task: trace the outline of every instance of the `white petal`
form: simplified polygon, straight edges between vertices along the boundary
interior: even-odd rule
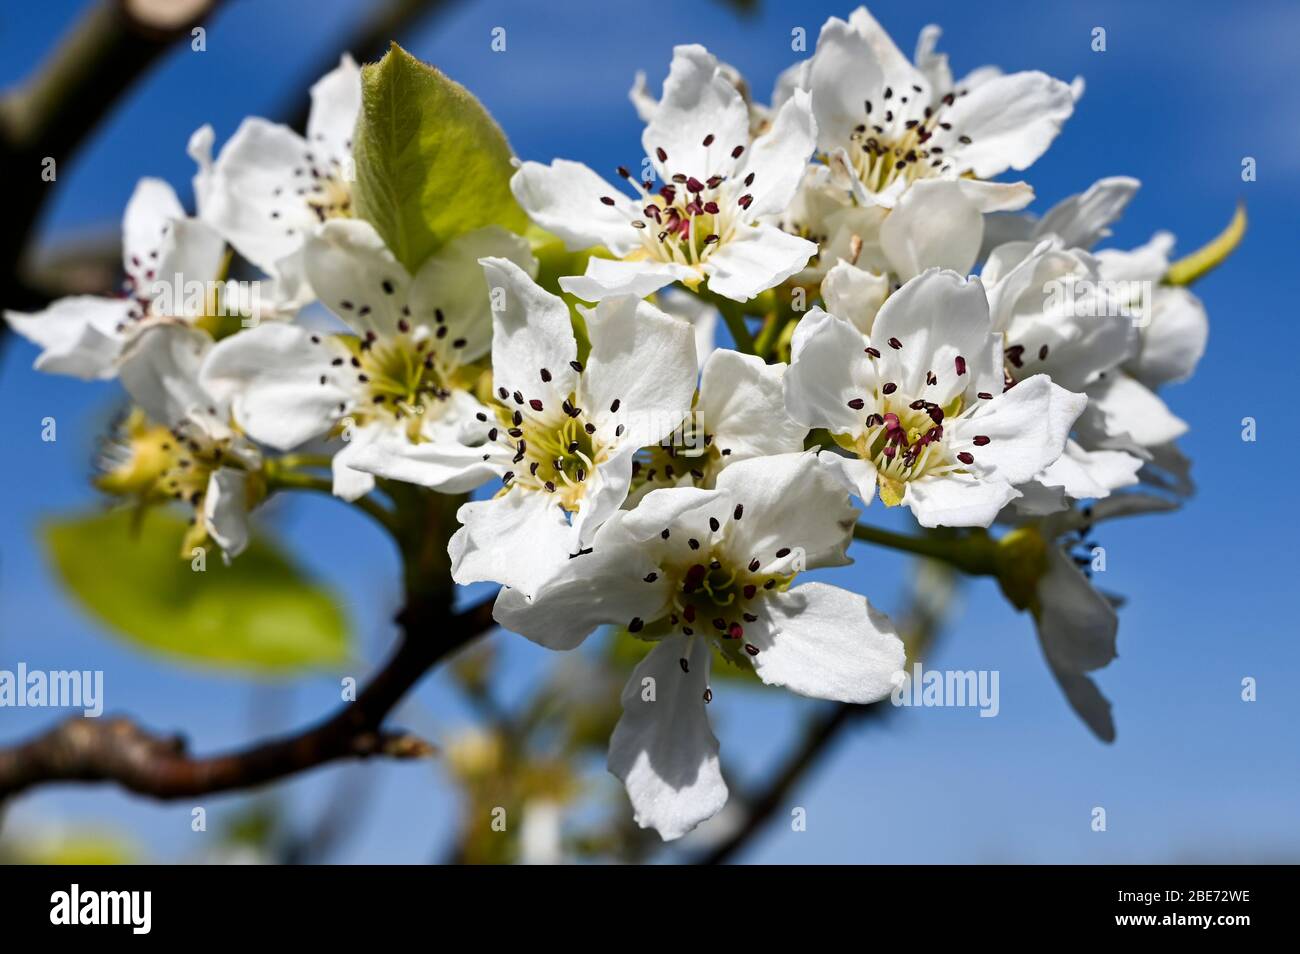
[[[423,440],[413,444],[401,424],[382,428],[373,439],[351,451],[348,462],[350,467],[381,477],[412,483],[444,493],[466,493],[503,474],[510,467],[488,447],[467,442],[465,415],[471,416],[483,407],[470,395],[459,391],[453,400],[464,407],[423,428]]]
[[[625,443],[640,447],[658,442],[680,425],[689,413],[694,395],[698,368],[692,328],[638,298],[626,296],[606,299],[592,309],[581,309],[586,321],[591,349],[581,381],[580,398],[597,430],[597,437],[605,444]],[[621,424],[624,432],[617,438],[614,432]],[[617,400],[618,412],[611,410]]]
[[[150,297],[165,301],[169,296],[173,306],[169,313],[175,317],[193,313],[193,308],[182,307],[197,293],[205,295],[209,283],[214,282],[220,274],[225,256],[225,241],[210,225],[198,219],[179,219],[173,221],[159,249],[154,280],[141,283],[141,289],[151,289]]]
[[[798,570],[849,564],[847,549],[859,511],[851,505],[840,469],[827,463],[816,453],[811,451],[744,460],[726,467],[717,477],[716,488],[729,496],[734,505],[743,505],[742,518],[733,522],[725,543],[733,559],[742,564],[756,558],[766,567],[791,566]]]
[[[478,262],[484,257],[498,257],[511,260],[530,276],[536,276],[537,262],[531,253],[528,241],[497,226],[489,226],[456,236],[426,260],[412,281],[409,293],[409,303],[415,321],[427,321],[436,309],[442,311],[448,330],[448,339],[466,341],[455,353],[461,362],[475,361],[490,351],[492,319],[490,293],[484,273]]]
[[[171,186],[163,180],[145,177],[139,181],[127,205],[123,220],[123,255],[125,272],[139,287],[148,283],[156,275],[157,261],[165,237],[174,221],[185,218],[185,212]]]
[[[624,782],[639,826],[655,828],[664,840],[675,840],[718,812],[727,801],[728,791],[720,769],[718,743],[710,728],[703,697],[709,681],[710,651],[707,640],[673,636],[659,643],[633,672],[622,694],[623,712],[610,741],[609,770]],[[653,701],[645,700],[647,685],[654,686]],[[686,659],[688,671],[682,672],[681,660]]]
[[[1027,482],[1062,455],[1071,428],[1088,403],[1087,397],[1061,388],[1044,375],[1034,375],[988,401],[982,402],[970,412],[944,423],[952,451],[969,451],[975,458],[974,471],[983,479],[995,479],[1015,484]],[[981,435],[991,439],[986,446],[975,446],[971,441]]]
[[[1095,436],[1117,437],[1126,436],[1142,447],[1152,447],[1173,441],[1187,431],[1188,425],[1172,413],[1161,398],[1137,381],[1121,372],[1108,376],[1087,388],[1089,402],[1080,424],[1089,433]]]
[[[668,182],[678,172],[705,181],[716,172],[732,170],[734,162],[730,155],[735,146],[749,146],[749,109],[739,92],[719,67],[717,60],[704,47],[696,45],[675,46],[672,62],[655,115],[643,132],[642,143],[647,156],[653,159],[663,181]],[[660,148],[667,153],[666,162],[657,158]],[[713,137],[710,147],[702,144],[709,135]]]
[[[660,295],[659,304],[664,313],[690,324],[694,330],[697,361],[702,369],[716,347],[716,329],[719,316],[717,309],[695,295],[677,290],[669,290]]]
[[[786,687],[805,696],[859,704],[874,702],[890,694],[894,684],[891,677],[904,668],[906,653],[891,621],[863,596],[815,581],[779,594],[763,602],[767,625],[746,628],[746,639],[760,651],[751,659],[755,671],[766,684]]]
[[[697,270],[688,266],[642,259],[618,260],[592,257],[588,262],[584,276],[566,276],[559,279],[560,288],[584,301],[597,302],[607,297],[629,295],[641,298],[652,294],[676,281],[685,281],[699,276]]]
[[[318,220],[301,197],[295,194],[300,178],[293,175],[294,170],[304,168],[309,145],[289,127],[250,117],[245,120],[220,152],[213,170],[205,217],[244,257],[268,273],[273,275],[275,263],[300,247],[304,237],[316,228]]]
[[[635,75],[633,87],[629,91],[629,99],[633,104],[637,114],[643,124],[648,124],[653,118],[658,106],[658,100],[650,93],[645,72],[638,69]]]
[[[200,370],[211,341],[206,334],[181,325],[158,325],[147,330],[136,338],[124,355],[119,375],[123,385],[132,398],[156,422],[172,427],[188,422],[203,422],[213,434],[222,430],[227,414],[223,403],[205,391],[200,383]]]
[[[456,517],[462,525],[448,545],[453,579],[460,584],[490,581],[513,587],[530,597],[563,567],[576,548],[572,545],[574,537],[563,510],[546,495],[515,489],[489,500],[468,502],[460,507]]]
[[[125,338],[125,331],[118,330],[127,320],[134,303],[126,299],[114,299],[91,296],[74,296],[57,300],[43,311],[35,314],[5,312],[5,319],[14,331],[43,349],[33,367],[46,373],[65,374],[88,380],[114,377],[117,372],[117,363]]]
[[[308,239],[304,248],[304,264],[308,280],[322,302],[354,330],[361,333],[372,331],[381,336],[394,335],[403,316],[401,309],[406,304],[409,275],[386,247],[373,226],[363,220],[339,219],[326,223],[317,234]]]
[[[352,155],[352,139],[362,103],[361,71],[349,54],[343,53],[338,66],[315,82],[310,91],[311,107],[307,123],[307,138],[313,149],[323,149],[332,159],[341,160]]]
[[[929,476],[906,482],[903,501],[923,527],[988,527],[1006,505],[1019,496],[1019,491],[1006,482],[995,480],[983,480],[968,476]]]
[[[899,387],[903,394],[923,395],[940,404],[956,392],[1000,391],[1002,384],[1002,356],[998,341],[991,333],[988,305],[982,285],[978,279],[967,280],[954,272],[932,269],[909,281],[885,302],[876,318],[871,339],[882,355],[876,372]],[[956,360],[964,357],[967,374],[956,375]],[[927,387],[927,377],[932,370],[939,382]],[[897,350],[887,342],[896,338],[901,345]]]
[[[735,174],[743,178],[750,173],[755,177],[748,190],[754,199],[747,211],[751,219],[766,215],[778,215],[784,212],[794,197],[804,176],[804,170],[816,144],[816,132],[809,95],[798,89],[778,111],[769,130],[756,140],[746,154],[746,165]]]
[[[757,357],[726,349],[716,351],[705,367],[702,375],[697,411],[707,433],[712,434],[717,449],[730,451],[724,460],[729,464],[753,457],[802,451],[808,428],[792,420],[786,412],[783,381],[786,365],[769,365]]]
[[[1140,281],[1159,282],[1168,270],[1170,254],[1175,243],[1174,237],[1169,232],[1158,232],[1144,245],[1131,250],[1104,249],[1096,253],[1102,276],[1110,281]]]
[[[222,549],[227,558],[233,558],[246,548],[249,536],[247,516],[247,472],[222,466],[210,475],[204,499],[204,519],[208,532]]]
[[[672,585],[668,577],[659,575],[650,583],[644,579],[658,568],[647,549],[609,538],[611,546],[602,545],[599,537],[594,551],[576,556],[561,568],[558,576],[541,587],[532,599],[516,589],[503,589],[495,602],[493,618],[503,626],[547,648],[558,650],[570,650],[580,645],[591,632],[601,625],[625,626],[635,619],[652,620],[661,615],[670,602]]]
[[[796,328],[792,344],[792,361],[784,376],[785,404],[792,419],[810,428],[826,428],[835,433],[853,433],[862,426],[861,415],[848,406],[850,402],[874,391],[876,384],[873,366],[864,356],[865,341],[858,329],[842,318],[814,308],[803,317]]]
[[[1141,344],[1139,353],[1128,369],[1141,382],[1152,388],[1186,379],[1192,375],[1204,352],[1208,336],[1208,319],[1203,305],[1197,297],[1185,288],[1159,287],[1153,292],[1152,313],[1148,323],[1141,328]]]
[[[864,8],[859,8],[848,23],[832,16],[822,28],[808,74],[808,84],[817,125],[820,148],[828,153],[847,143],[854,128],[865,121],[864,100],[879,101],[886,86],[908,89],[915,83],[924,89],[917,101],[928,102],[928,83],[923,74],[915,70]]]
[[[872,272],[841,260],[828,271],[821,285],[821,293],[827,308],[833,315],[849,320],[863,335],[870,335],[876,315],[890,292],[891,281],[887,274]]]
[[[1067,198],[1048,211],[1034,228],[1034,235],[1039,237],[1050,234],[1058,236],[1066,248],[1091,249],[1098,241],[1111,235],[1109,226],[1118,220],[1140,186],[1139,181],[1130,177],[1119,176],[1100,179],[1084,192]]]
[[[1033,163],[1049,146],[1073,111],[1074,99],[1068,85],[1040,72],[1028,71],[994,78],[977,86],[945,112],[944,119],[952,124],[952,131],[935,135],[934,143],[945,148],[957,173],[972,171],[977,178],[989,179],[1009,169],[1023,170]],[[968,144],[961,144],[959,136],[968,136],[972,141]]]
[[[1067,441],[1065,450],[1059,458],[1040,473],[1035,480],[1046,486],[1059,488],[1069,497],[1076,499],[1097,499],[1107,497],[1112,490],[1137,483],[1137,473],[1143,463],[1139,458],[1121,451],[1085,449],[1073,441]]]
[[[288,450],[328,431],[341,415],[339,405],[352,399],[354,393],[330,362],[349,353],[326,337],[297,326],[281,323],[268,323],[233,334],[214,345],[204,361],[200,376],[201,386],[212,395],[229,402],[236,420],[251,437],[280,450]]]
[[[194,160],[198,168],[192,180],[196,201],[197,215],[203,219],[211,187],[211,180],[213,169],[212,149],[216,134],[211,124],[205,124],[193,132],[187,144],[187,155]]]
[[[575,390],[577,378],[571,364],[577,356],[569,309],[562,299],[546,291],[534,282],[524,270],[508,259],[487,258],[481,261],[490,293],[499,299],[499,310],[493,311],[492,367],[495,385],[509,392],[556,394],[559,401]],[[552,381],[543,388],[541,370],[546,370]]]
[[[333,482],[332,493],[345,501],[354,501],[371,492],[375,486],[375,476],[353,466],[365,451],[382,433],[381,427],[373,425],[351,428],[345,434],[344,443],[331,460]]]
[[[616,255],[625,255],[640,244],[640,239],[630,222],[639,216],[639,208],[623,191],[611,185],[584,164],[557,158],[548,166],[535,162],[524,162],[511,179],[511,189],[517,201],[537,224],[561,238],[571,252],[603,245]],[[603,198],[614,199],[614,205],[602,202]]]
[[[1103,667],[1116,657],[1117,616],[1110,602],[1099,593],[1062,550],[1052,545],[1049,549],[1047,571],[1039,581],[1037,592],[1039,632],[1044,651],[1054,668],[1070,672],[1087,672]]]
[[[708,287],[712,292],[733,300],[743,302],[780,283],[802,269],[817,251],[816,244],[766,224],[755,226],[738,224],[732,236],[705,261],[704,270],[709,276]]]
[[[896,274],[905,281],[932,267],[951,269],[964,275],[969,272],[979,253],[983,232],[983,216],[978,208],[966,198],[960,185],[951,179],[919,180],[904,194],[881,225],[880,236],[881,245]]]

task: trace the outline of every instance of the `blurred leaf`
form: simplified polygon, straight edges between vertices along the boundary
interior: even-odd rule
[[[0,846],[0,863],[9,864],[38,865],[122,865],[140,863],[140,854],[136,846],[124,837],[105,831],[86,829],[59,833],[52,836],[22,838]]]
[[[344,615],[331,594],[309,579],[276,547],[257,539],[228,567],[212,550],[203,571],[192,570],[191,562],[176,558],[176,544],[189,525],[164,511],[150,511],[138,527],[132,510],[118,510],[50,521],[43,527],[46,546],[61,581],[87,612],[139,648],[201,664],[261,674],[335,665],[348,657],[349,633]]]
[[[1167,284],[1178,286],[1190,285],[1223,263],[1239,245],[1246,231],[1247,220],[1244,203],[1239,203],[1229,224],[1219,235],[1196,251],[1171,264],[1164,278]]]
[[[492,223],[522,234],[529,222],[509,190],[512,153],[503,133],[478,100],[464,88],[394,44],[378,63],[365,66],[362,72],[363,105],[354,140],[356,172],[354,195],[359,215],[373,224],[399,261],[412,273],[449,238]]]

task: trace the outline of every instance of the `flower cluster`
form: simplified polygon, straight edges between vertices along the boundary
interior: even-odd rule
[[[508,188],[531,226],[489,224],[451,235],[414,267],[358,203],[353,140],[363,106],[362,71],[348,58],[314,86],[306,135],[250,118],[213,158],[211,129],[194,134],[196,216],[160,181],[143,179],[124,214],[124,296],[62,299],[39,315],[6,314],[11,326],[40,347],[39,370],[120,381],[135,405],[105,460],[104,489],[193,507],[188,547],[212,540],[232,559],[248,542],[247,515],[302,462],[325,461],[335,494],[350,502],[407,485],[461,498],[446,557],[455,583],[499,583],[495,620],[551,650],[572,650],[603,625],[650,645],[625,687],[608,766],[625,784],[639,823],[675,839],[719,811],[728,797],[707,712],[715,661],[810,697],[862,704],[885,698],[906,661],[892,620],[859,593],[800,575],[847,564],[854,535],[874,539],[854,504],[907,508],[931,557],[953,540],[960,567],[997,576],[1011,603],[1034,616],[1045,658],[1071,705],[1101,739],[1114,738],[1110,707],[1088,674],[1114,658],[1117,615],[1075,554],[1101,519],[1174,506],[1191,488],[1175,440],[1187,429],[1156,392],[1192,374],[1206,343],[1207,315],[1191,292],[1165,282],[1173,239],[1162,233],[1137,250],[1097,249],[1138,188],[1134,179],[1105,178],[1037,218],[1015,214],[1035,198],[1029,183],[994,178],[1028,169],[1050,146],[1082,96],[1082,83],[987,67],[955,80],[928,27],[910,61],[864,8],[823,25],[813,56],[783,72],[769,107],[752,102],[740,74],[699,45],[678,46],[657,100],[640,76],[631,98],[646,123],[639,157],[608,180],[575,159],[518,163]],[[561,246],[575,270],[553,275],[539,265],[540,248]],[[232,258],[263,273],[265,295],[231,279]],[[714,348],[714,318],[721,313],[735,348]]]

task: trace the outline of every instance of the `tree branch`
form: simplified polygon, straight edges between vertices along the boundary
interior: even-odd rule
[[[493,626],[492,598],[456,615],[444,616],[440,606],[410,605],[397,617],[404,630],[397,651],[353,701],[310,729],[235,752],[200,759],[187,755],[183,737],[153,734],[125,718],[101,720],[74,718],[25,743],[0,752],[0,801],[37,785],[56,782],[112,782],[132,792],[164,800],[253,788],[341,759],[385,755],[402,759],[429,754],[428,744],[407,734],[382,731],[382,722],[408,691],[438,662]]]

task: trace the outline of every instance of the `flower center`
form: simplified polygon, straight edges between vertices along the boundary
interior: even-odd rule
[[[728,546],[727,529],[744,516],[744,504],[736,504],[728,516],[708,518],[708,529],[666,528],[659,535],[665,542],[686,534],[686,550],[674,548],[654,571],[645,576],[645,583],[654,583],[663,578],[671,581],[671,599],[663,613],[648,623],[639,617],[629,621],[628,630],[651,640],[675,634],[716,638],[723,654],[735,663],[742,663],[744,655],[757,656],[759,648],[745,639],[746,628],[759,621],[763,593],[786,590],[802,567],[801,551],[783,545],[771,552],[751,555],[746,563],[736,557],[734,546]]]
[[[454,379],[457,367],[445,354],[434,346],[438,336],[423,325],[413,328],[403,320],[398,335],[379,337],[372,330],[363,337],[341,336],[337,339],[348,352],[348,356],[335,358],[332,363],[337,367],[348,367],[363,392],[352,413],[355,423],[364,424],[382,417],[405,423],[409,440],[418,443],[421,439],[421,426],[426,415],[439,414],[457,386]],[[322,374],[322,384],[329,380]]]
[[[585,495],[589,480],[598,467],[609,455],[609,450],[596,439],[596,427],[578,404],[576,395],[571,393],[558,407],[548,406],[540,399],[525,400],[520,392],[511,393],[504,388],[498,388],[496,411],[498,425],[488,432],[488,441],[500,444],[512,451],[512,468],[503,477],[506,489],[516,485],[531,491],[552,494],[566,511],[574,513]]]
[[[640,214],[629,215],[630,225],[640,233],[641,248],[631,253],[630,258],[642,257],[692,267],[702,265],[716,249],[732,238],[738,224],[746,220],[746,212],[754,199],[749,190],[755,178],[753,171],[738,181],[719,169],[730,170],[745,151],[745,145],[737,145],[728,150],[719,150],[717,163],[710,157],[705,170],[695,170],[695,174],[678,172],[656,192],[651,181],[638,182],[624,166],[617,171],[637,192],[642,203]],[[714,149],[715,137],[710,133],[702,142],[706,149]],[[667,151],[660,148],[655,151],[661,164],[668,160]],[[613,197],[603,196],[600,200],[607,205],[615,205]]]
[[[333,218],[353,218],[351,186],[336,163],[331,163],[330,169],[322,170],[314,166],[310,169],[311,183],[306,187],[305,202],[322,223]]]
[[[697,423],[694,413],[681,429],[673,434],[670,442],[662,442],[640,450],[632,465],[632,482],[629,499],[634,501],[645,493],[657,488],[679,486],[688,477],[690,485],[711,488],[725,456],[730,454],[730,449],[720,449],[714,442],[713,435],[708,433]]]
[[[895,97],[894,89],[886,87],[883,102],[864,101],[865,121],[854,128],[849,137],[847,152],[854,172],[867,190],[878,193],[885,191],[890,184],[900,179],[907,183],[951,170],[944,148],[931,142],[937,133],[950,131],[953,125],[944,118],[945,111],[963,91],[945,95],[937,106],[926,106],[921,113],[907,106],[910,94]],[[957,138],[963,145],[971,143],[970,137],[962,135]],[[913,87],[912,93],[921,93],[920,87]]]

